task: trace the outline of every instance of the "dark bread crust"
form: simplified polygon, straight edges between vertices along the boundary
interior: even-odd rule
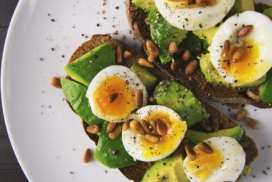
[[[108,35],[93,35],[91,39],[83,44],[74,52],[69,61],[69,64],[75,60],[96,47],[103,44],[108,43],[115,49],[119,46],[121,46],[122,50],[126,50],[130,51],[133,55],[132,57],[123,61],[122,65],[129,67],[131,67],[133,63],[137,62],[139,58],[143,58],[143,56],[135,51],[131,48],[125,44],[118,40],[112,38]],[[138,161],[137,165],[118,169],[127,177],[127,178],[136,182],[141,181],[145,173],[154,163],[152,162],[142,162]],[[246,164],[249,165],[258,157],[258,150],[256,145],[252,139],[244,135],[241,141],[243,147],[247,154],[247,159]],[[210,114],[210,119],[221,118],[223,121],[226,116],[216,109],[204,102],[204,101],[200,100],[208,113]],[[165,74],[158,68],[151,69],[147,69],[151,72],[158,78],[158,82],[162,80],[170,80],[170,77]],[[82,123],[85,131],[89,138],[97,144],[99,136],[91,134],[86,131],[88,124],[82,120]],[[234,125],[231,125],[232,121],[230,123],[224,124],[219,127],[224,128],[230,128]],[[71,79],[68,74],[67,78]],[[71,106],[69,107],[73,110]]]
[[[150,36],[149,26],[145,23],[145,19],[147,18],[148,14],[143,11],[143,10],[136,7],[132,5],[130,0],[126,0],[125,3],[126,8],[126,12],[129,24],[132,31],[135,37],[137,37],[140,41],[145,42],[145,40],[150,39],[151,39]]]
[[[236,89],[236,88],[221,86],[215,86],[208,82],[205,77],[200,68],[198,68],[193,74],[189,75],[185,75],[185,68],[187,63],[184,63],[181,69],[177,72],[172,71],[170,65],[171,63],[166,64],[162,64],[157,60],[156,64],[162,71],[168,75],[173,79],[180,81],[183,85],[191,90],[195,94],[202,97],[210,99],[214,101],[227,103],[231,103],[250,104],[260,108],[272,108],[271,104],[269,104],[262,102],[259,103],[246,95],[247,88]],[[137,38],[142,41],[144,50],[146,50],[145,42],[147,39],[151,40],[150,34],[145,33],[150,32],[148,24],[144,27],[145,21],[144,21],[148,14],[142,10],[134,6],[131,2],[131,0],[126,0],[126,11],[128,19],[128,22],[130,26],[132,31]],[[257,11],[261,12],[265,9],[270,6],[260,3],[255,3],[255,7]],[[254,87],[253,90],[258,88]],[[142,26],[136,26],[140,24]],[[140,33],[144,32],[144,34]]]

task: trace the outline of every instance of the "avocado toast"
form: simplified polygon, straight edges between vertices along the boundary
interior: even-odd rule
[[[130,67],[139,60],[142,56],[126,45],[116,39],[112,39],[109,35],[94,35],[91,39],[80,46],[74,53],[68,62],[71,63],[90,51],[97,47],[107,43],[116,51],[117,46],[121,46],[122,50],[126,50],[132,53],[134,55],[127,59],[123,60],[122,65],[125,65],[126,67]],[[139,162],[135,165],[118,169],[129,179],[136,181],[141,181],[143,177],[146,172],[155,162]],[[240,127],[235,123],[231,121],[224,115],[219,111],[199,99],[200,103],[209,115],[208,122],[214,119],[218,119],[221,121],[220,126],[220,130],[224,129]],[[249,165],[256,159],[258,155],[258,151],[256,145],[252,139],[243,134],[240,142],[244,149],[247,154],[246,164]],[[157,79],[157,85],[159,82],[159,86],[156,88],[154,96],[159,100],[160,89],[165,85],[172,84],[174,82],[164,81],[161,80],[170,80],[170,77],[162,72],[157,68],[147,68]],[[95,143],[99,145],[98,139],[99,139],[98,135],[87,133],[86,128],[91,124],[98,124],[101,126],[103,122],[98,120],[93,123],[87,122],[82,120],[84,128],[87,134]],[[192,129],[203,131],[203,129],[196,124]],[[76,107],[72,107],[70,103],[68,103],[73,111]],[[148,92],[152,94],[154,88]],[[69,75],[67,75],[67,79],[71,79]],[[103,134],[103,128],[101,132]],[[242,129],[238,131],[243,131]],[[71,104],[74,106],[74,103]],[[119,140],[118,139],[113,140]]]
[[[157,59],[154,63],[166,74],[170,76],[173,80],[179,80],[183,85],[191,90],[195,94],[202,97],[221,102],[230,103],[251,104],[257,107],[264,108],[272,108],[271,103],[266,103],[252,98],[248,96],[247,92],[251,92],[257,95],[260,95],[259,87],[253,86],[248,86],[245,88],[234,88],[230,86],[226,86],[219,84],[217,85],[213,83],[214,78],[218,76],[214,75],[210,76],[210,80],[206,80],[211,72],[207,71],[209,74],[204,74],[202,67],[206,67],[209,71],[207,64],[201,66],[201,70],[199,67],[191,74],[185,74],[185,69],[187,65],[186,61],[181,61],[180,69],[173,71],[171,68],[171,63],[163,64],[162,65],[161,60]],[[134,6],[131,0],[126,0],[126,10],[129,24],[134,34],[138,39],[142,41],[144,50],[148,54],[146,45],[146,41],[156,37],[156,35],[150,36],[150,26],[156,26],[150,22],[156,22],[161,21],[162,26],[166,25],[164,24],[165,20],[161,20],[161,17],[157,16],[159,12],[155,10],[148,12]],[[270,6],[259,3],[254,3],[256,11],[263,13],[263,10],[269,8]],[[195,47],[199,47],[200,42],[196,40],[194,45],[191,46]],[[195,36],[189,33],[188,38],[190,37],[194,38]],[[201,57],[203,58],[200,62],[205,63],[204,56]],[[181,58],[177,56],[176,61],[182,60]],[[174,35],[172,41],[176,41],[176,37]],[[168,51],[168,44],[164,48]],[[156,9],[156,7],[148,7],[152,9]],[[149,2],[153,2],[153,6],[154,6],[154,1],[147,1]],[[201,49],[197,52],[200,53]],[[236,2],[242,2],[241,0]],[[181,45],[185,45],[182,42]],[[194,55],[197,57],[200,55]],[[213,32],[209,30],[209,28],[208,31]]]

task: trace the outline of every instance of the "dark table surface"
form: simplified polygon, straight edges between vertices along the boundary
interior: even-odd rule
[[[0,122],[0,182],[23,182],[28,181],[23,172],[15,156],[8,137],[4,121],[3,113],[2,109],[2,105],[1,103]],[[10,22],[12,16],[16,6],[18,2],[18,0],[0,0],[0,52],[1,62],[2,60],[2,56],[4,44],[7,32]]]

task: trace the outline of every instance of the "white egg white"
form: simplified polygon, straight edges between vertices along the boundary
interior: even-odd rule
[[[155,155],[151,158],[145,158],[143,155],[143,150],[141,150],[143,147],[142,139],[141,139],[139,134],[135,133],[132,129],[125,130],[127,131],[122,130],[122,141],[125,148],[129,155],[130,155],[135,159],[142,161],[150,162],[151,161],[156,161],[164,158],[168,156],[175,151],[177,147],[178,147],[184,136],[180,138],[179,142],[175,143],[173,147],[174,148],[169,148],[169,150],[165,153],[160,153],[159,155]],[[146,118],[151,112],[158,111],[168,112],[168,114],[174,117],[176,121],[186,123],[186,122],[181,120],[180,116],[174,111],[164,106],[154,105],[152,106],[146,106],[140,109],[135,113],[137,114],[133,114],[128,118],[130,119],[134,119],[139,121],[142,119]],[[187,130],[187,128],[184,129],[184,135]],[[149,146],[144,146],[147,147]]]
[[[228,83],[247,83],[252,82],[260,78],[265,75],[272,65],[272,33],[271,35],[272,29],[272,23],[270,19],[266,16],[260,13],[253,11],[247,11],[243,13],[235,15],[231,17],[222,24],[216,33],[213,39],[210,49],[211,56],[210,57],[212,62],[214,66]],[[219,66],[225,40],[230,40],[231,43],[236,42],[240,40],[244,41],[249,40],[254,40],[255,44],[258,45],[260,56],[256,67],[253,72],[251,77],[247,78],[245,82],[237,82],[235,77],[226,73],[225,69]],[[244,38],[238,38],[237,31],[245,25],[253,25],[254,28],[248,36]]]
[[[94,107],[93,94],[95,91],[106,77],[113,76],[115,75],[118,76],[126,81],[127,79],[128,86],[132,89],[132,93],[136,93],[136,90],[141,89],[143,93],[143,106],[147,105],[148,99],[148,94],[146,89],[142,82],[140,80],[135,73],[128,68],[124,66],[116,65],[112,66],[110,66],[100,71],[93,79],[88,88],[86,95],[87,98],[89,98],[89,101],[93,114],[102,119],[105,119],[100,114]],[[122,119],[114,120],[109,121],[111,122],[123,122],[127,120],[127,118],[123,118]]]
[[[210,28],[214,26],[222,20],[230,10],[234,4],[235,0],[217,0],[217,4],[213,6],[209,6],[196,8],[186,9],[178,9],[170,7],[168,7],[164,0],[155,0],[155,3],[159,11],[164,18],[172,25],[180,29],[188,30],[190,31],[197,30],[201,30]]]
[[[245,163],[246,158],[245,153],[243,149],[239,143],[234,139],[230,137],[223,136],[221,137],[215,137],[205,140],[204,142],[210,145],[213,149],[214,150],[218,150],[222,152],[223,156],[223,164],[219,167],[212,170],[212,174],[205,179],[205,180],[200,182],[202,182],[219,182],[228,181],[233,182],[237,180],[243,170]],[[199,182],[201,181],[198,177],[193,174],[187,169],[186,164],[189,160],[189,159],[190,158],[186,157],[183,164],[185,172],[188,178],[192,182]],[[194,146],[194,150],[198,149],[198,146]]]

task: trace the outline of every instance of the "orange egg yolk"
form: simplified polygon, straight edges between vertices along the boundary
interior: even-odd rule
[[[194,3],[190,3],[190,1],[188,0],[162,0],[162,3],[166,3],[167,5],[167,7],[171,7],[177,9],[186,9],[197,8],[204,7],[204,5]],[[215,0],[212,0],[208,3],[206,3],[206,6],[213,6],[217,3],[216,2]]]
[[[124,119],[136,108],[134,98],[134,94],[131,89],[126,83],[123,79],[117,76],[110,76],[106,78],[105,78],[94,92],[93,95],[93,99],[95,108],[100,116],[109,121],[113,120]],[[110,101],[113,94],[117,94],[116,93],[118,94],[117,98],[111,103]]]
[[[255,44],[254,40],[250,40],[248,41],[244,41],[244,43],[242,47],[244,51],[244,53],[240,59],[235,63],[232,61],[235,50],[237,50],[237,47],[231,47],[229,54],[224,57],[223,55],[225,54],[225,50],[223,51],[221,59],[221,67],[226,71],[227,75],[235,77],[238,83],[239,82],[243,83],[244,82],[250,82],[255,80],[254,75],[254,71],[256,67],[259,62],[260,52],[259,54],[259,49],[257,44]]]
[[[222,164],[223,166],[223,155],[221,151],[217,150],[213,150],[213,152],[212,154],[208,154],[204,152],[199,149],[194,149],[197,155],[196,159],[194,161],[188,160],[186,164],[185,163],[188,172],[189,171],[195,176],[199,177],[200,181],[202,181],[206,179],[211,173],[212,175],[211,171],[216,168],[221,167]]]
[[[142,141],[142,146],[141,150],[143,151],[143,157],[151,159],[159,156],[164,155],[170,151],[174,150],[177,146],[177,144],[181,141],[184,136],[186,131],[187,131],[187,125],[183,122],[179,120],[177,120],[172,116],[167,113],[169,112],[163,111],[155,111],[157,112],[152,112],[145,118],[144,119],[148,122],[152,119],[156,121],[159,119],[160,120],[167,126],[167,134],[163,136],[160,137],[161,139],[159,143],[157,144],[152,143],[148,141],[143,137],[145,136],[139,136]]]

